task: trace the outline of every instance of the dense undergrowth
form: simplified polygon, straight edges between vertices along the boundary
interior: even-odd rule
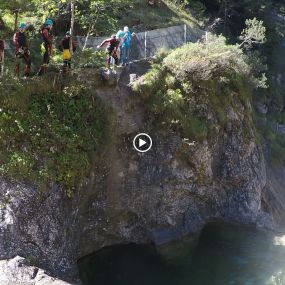
[[[36,184],[40,189],[44,189],[52,182],[61,185],[70,195],[72,190],[80,186],[89,173],[91,165],[91,157],[103,139],[108,125],[104,109],[100,101],[91,94],[88,89],[81,85],[73,78],[64,84],[52,77],[40,78],[42,79],[19,80],[8,78],[1,78],[0,89],[0,149],[1,175],[20,181]]]
[[[110,35],[122,28],[126,25],[133,28],[134,31],[141,31],[180,25],[186,23],[191,26],[195,26],[203,22],[202,16],[199,22],[196,17],[201,5],[197,5],[198,1],[194,1],[189,10],[184,10],[185,6],[180,1],[164,0],[156,2],[159,4],[153,7],[144,0],[103,0],[99,1],[89,0],[84,1],[77,1],[77,9],[75,27],[75,35],[104,36]],[[13,13],[11,12],[13,7],[17,7],[21,9],[19,16],[19,22],[23,22],[28,21],[31,25],[31,35],[34,37],[41,25],[44,18],[51,18],[55,21],[54,32],[56,36],[63,35],[69,27],[70,19],[68,1],[62,1],[48,0],[44,2],[36,0],[26,1],[3,0],[0,4],[0,10],[2,13],[0,16],[0,25],[3,24],[3,28],[0,29],[3,37],[8,39],[13,33],[15,19]]]
[[[232,45],[228,45],[223,37],[213,37],[206,42],[190,43],[171,52],[161,53],[154,61],[152,69],[144,76],[143,80],[136,82],[133,88],[137,92],[145,99],[147,107],[152,115],[159,117],[161,122],[166,126],[181,132],[182,136],[189,139],[203,140],[212,135],[217,126],[223,127],[227,122],[227,109],[230,107],[234,109],[237,108],[233,100],[237,96],[242,103],[245,109],[245,115],[249,120],[250,110],[247,103],[250,97],[251,91],[263,83],[254,76],[248,58],[238,46]],[[238,114],[241,110],[236,110]]]
[[[132,6],[127,10],[123,17],[119,18],[116,24],[118,28],[125,25],[130,25],[141,26],[141,30],[149,30],[168,27],[172,26],[179,25],[186,23],[190,26],[194,26],[199,24],[196,18],[191,12],[195,14],[196,11],[199,11],[195,5],[192,11],[185,11],[184,6],[178,1],[172,1],[168,0],[162,1],[158,1],[159,5],[156,7],[151,7],[147,5],[147,1],[141,0],[137,0],[132,2]]]

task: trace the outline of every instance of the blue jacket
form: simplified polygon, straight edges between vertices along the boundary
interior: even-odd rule
[[[123,42],[122,47],[122,48],[126,48],[124,47],[129,48],[131,46],[132,36],[130,32],[126,32],[125,35],[126,36]]]

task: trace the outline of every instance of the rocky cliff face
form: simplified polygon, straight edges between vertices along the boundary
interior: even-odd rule
[[[68,285],[69,283],[53,278],[49,276],[41,269],[34,267],[28,266],[28,262],[23,258],[18,256],[13,259],[6,261],[0,261],[0,284],[5,285],[27,285],[31,284],[36,285],[45,285],[49,284],[54,285]]]
[[[268,213],[263,212],[261,200],[272,203],[262,194],[267,181],[265,164],[261,147],[257,144],[254,133],[253,123],[244,114],[244,107],[237,94],[234,105],[227,110],[227,122],[224,129],[220,129],[215,137],[198,143],[184,140],[176,133],[155,128],[147,118],[143,102],[131,90],[129,84],[147,70],[148,63],[136,63],[123,71],[118,84],[99,89],[96,93],[110,108],[113,113],[113,126],[109,140],[97,153],[88,184],[70,200],[55,186],[46,193],[40,193],[31,187],[1,180],[0,187],[0,259],[8,259],[18,255],[25,257],[31,263],[46,269],[54,276],[59,276],[77,283],[76,261],[81,258],[107,245],[132,242],[140,243],[151,242],[161,244],[198,231],[210,220],[217,219],[246,224],[250,224],[273,229],[275,225],[271,218],[272,207],[267,206]],[[132,141],[135,135],[140,132],[147,132],[152,136],[154,144],[152,150],[144,154],[137,153],[133,148]]]

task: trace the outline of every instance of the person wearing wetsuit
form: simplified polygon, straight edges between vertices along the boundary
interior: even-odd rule
[[[5,44],[4,40],[0,38],[0,74],[3,74],[4,68],[4,56]]]
[[[100,48],[106,45],[107,45],[106,51],[107,55],[107,60],[106,60],[108,68],[110,69],[111,62],[112,58],[115,60],[115,64],[118,65],[119,57],[118,59],[117,51],[119,47],[120,43],[120,40],[115,36],[117,35],[112,35],[111,38],[105,40],[96,48]]]
[[[41,75],[46,72],[47,68],[48,65],[50,61],[50,57],[52,53],[52,44],[53,38],[52,33],[53,21],[49,19],[46,21],[41,29],[41,34],[43,43],[44,51],[43,59],[43,63],[38,74]]]
[[[61,42],[59,49],[62,51],[62,57],[64,64],[63,63],[64,72],[67,68],[71,69],[71,63],[72,55],[70,46],[71,42],[71,37],[70,32],[67,32],[65,36]],[[75,52],[76,50],[76,44],[72,39],[72,51]]]
[[[130,32],[128,27],[125,27],[124,29],[124,33],[122,45],[121,44],[122,56],[121,61],[123,66],[127,66],[129,63],[130,49],[132,40],[132,36],[131,32]]]
[[[24,74],[25,76],[29,76],[30,75],[31,65],[31,61],[29,47],[27,37],[25,32],[27,27],[26,23],[21,23],[19,27],[19,31],[14,34],[13,38],[13,42],[15,46],[15,50],[16,64],[15,73],[18,77],[19,76],[20,70],[20,60],[23,60],[25,64]]]
[[[0,37],[0,63],[3,62],[4,58],[4,54],[5,44],[4,39],[3,41]]]

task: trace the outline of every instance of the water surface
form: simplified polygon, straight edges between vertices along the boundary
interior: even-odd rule
[[[210,285],[285,285],[285,246],[275,245],[272,236],[264,232],[247,227],[216,224],[209,224],[202,232],[198,239],[190,239],[165,246],[157,251],[153,246],[123,245],[114,246],[103,249],[98,252],[83,259],[79,263],[80,275],[85,285]]]

